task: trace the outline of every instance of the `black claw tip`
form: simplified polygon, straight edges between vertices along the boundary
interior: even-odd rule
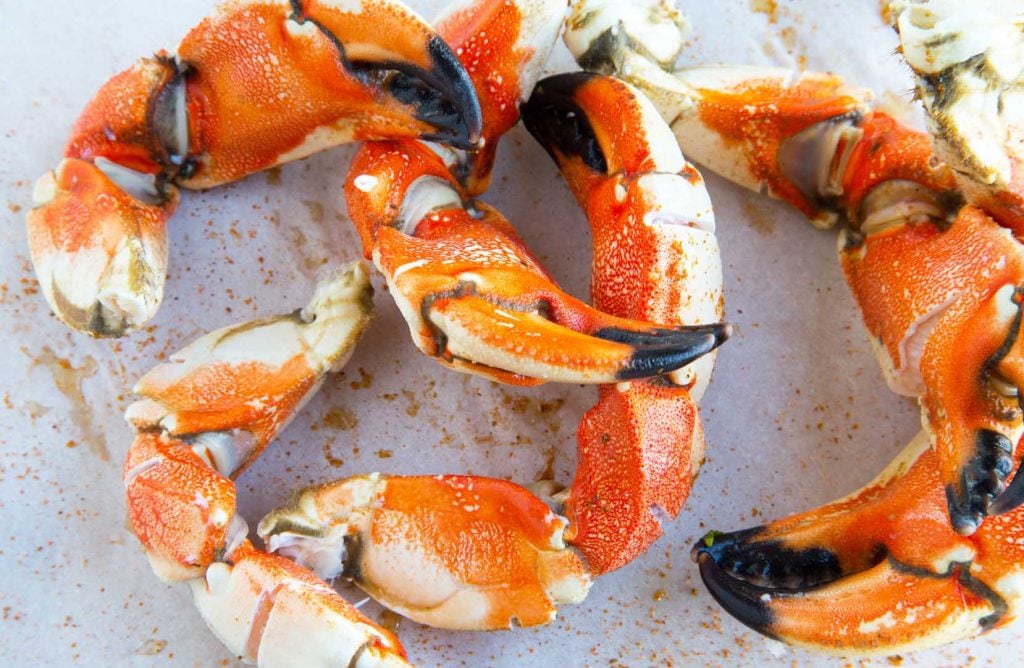
[[[575,101],[574,96],[577,88],[596,75],[586,72],[572,72],[546,78],[538,83],[531,97],[520,109],[524,125],[531,134],[557,162],[560,157],[578,157],[589,167],[600,174],[608,173],[607,162],[599,144],[595,133],[585,113]]]
[[[1001,497],[1007,488],[1006,479],[1013,470],[1013,444],[1006,436],[991,430],[983,429],[978,431],[975,443],[975,455],[962,467],[958,486],[949,485],[946,489],[947,504],[951,522],[955,531],[962,535],[971,535],[977,530],[986,515],[1009,510],[1024,501],[1024,490],[1015,488],[1012,494],[996,506],[996,500]],[[992,510],[993,506],[1002,510]],[[1018,487],[1024,486],[1023,481]]]
[[[754,630],[769,637],[777,638],[770,630],[775,619],[769,605],[774,594],[771,590],[761,588],[731,576],[718,566],[708,552],[702,552],[697,555],[697,561],[701,577],[710,594],[725,610],[739,621]]]
[[[465,150],[473,150],[481,148],[482,128],[482,112],[473,82],[453,51],[440,37],[435,35],[429,39],[428,50],[433,65],[429,77],[445,95],[446,99],[417,111],[418,117],[431,123],[443,131],[435,139]]]
[[[1015,509],[1024,504],[1024,476],[1017,474],[1012,480],[1002,493],[995,499],[989,507],[989,513],[992,515],[1000,515]]]
[[[615,328],[605,328],[596,332],[595,337],[633,346],[635,350],[626,366],[616,376],[621,381],[642,379],[662,375],[683,367],[715,349],[727,340],[731,334],[731,326],[725,323],[710,324],[672,329],[657,329],[638,331]]]
[[[763,533],[763,526],[730,533],[708,532],[692,549],[690,557],[697,561],[705,556],[711,558],[717,566],[735,578],[756,586],[771,590],[795,591],[814,587],[833,582],[843,575],[837,556],[827,548],[817,547],[798,550],[786,548],[779,540],[764,540],[757,537]]]

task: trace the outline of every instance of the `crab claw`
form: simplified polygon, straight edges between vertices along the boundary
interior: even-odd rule
[[[93,163],[69,157],[60,163],[56,171],[44,176],[37,182],[33,195],[36,207],[28,214],[27,225],[30,249],[41,289],[58,318],[70,327],[97,337],[117,337],[134,330],[153,316],[160,303],[166,273],[167,257],[166,221],[174,211],[178,200],[176,191],[168,186],[159,191],[152,180],[103,159]]]
[[[578,557],[562,542],[565,522],[527,490],[509,482],[472,476],[399,477],[374,474],[347,479],[306,490],[294,496],[290,504],[269,514],[259,525],[259,533],[271,550],[296,560],[327,580],[340,575],[349,578],[384,605],[420,623],[442,628],[473,630],[510,628],[514,623],[526,626],[548,623],[554,618],[557,604],[582,602],[592,582]]]
[[[523,384],[547,381],[589,383],[610,382],[661,375],[687,365],[727,340],[730,326],[717,324],[688,327],[663,327],[601,313],[560,290],[500,212],[480,202],[464,202],[462,189],[433,152],[420,143],[379,143],[365,146],[354,159],[346,189],[350,213],[375,263],[387,279],[389,288],[410,327],[414,342],[421,351],[455,368],[504,382]]]
[[[524,125],[554,158],[589,219],[594,247],[591,292],[595,307],[619,316],[673,323],[717,322],[722,316],[721,268],[710,199],[699,174],[683,159],[670,130],[649,101],[632,86],[611,77],[578,72],[542,79],[523,111]],[[621,567],[646,550],[662,533],[661,519],[678,515],[703,456],[703,436],[696,405],[710,378],[715,356],[709,355],[662,380],[618,384],[601,388],[599,402],[584,415],[578,431],[578,469],[566,496],[565,513],[570,520],[567,540],[583,554],[590,569],[597,574]]]
[[[450,157],[458,163],[452,166],[469,196],[476,196],[488,189],[499,138],[515,125],[519,117],[519,105],[528,98],[559,36],[569,5],[563,0],[472,0],[453,3],[433,22],[439,34],[454,48],[465,65],[479,97],[483,121],[483,147],[475,152]]]
[[[969,201],[979,206],[1018,235],[1024,234],[1024,44],[1019,36],[1024,22],[1024,9],[1016,2],[992,2],[977,6],[976,11],[965,12],[959,3],[949,0],[900,0],[891,4],[904,56],[916,75],[918,95],[925,108],[938,157],[953,167],[959,187]]]
[[[461,368],[490,376],[491,369],[554,382],[603,383],[662,375],[685,366],[718,347],[730,336],[730,326],[720,323],[687,327],[664,328],[603,314],[560,290],[530,255],[508,223],[493,209],[481,204],[479,221],[462,208],[442,210],[427,216],[410,236],[388,227],[380,230],[375,256],[421,350],[444,361],[465,363]]]
[[[245,540],[227,555],[227,560],[212,564],[203,576],[190,582],[196,606],[209,627],[231,652],[247,663],[262,666],[294,666],[325,668],[335,666],[397,668],[409,668],[405,651],[395,634],[370,621],[325,583],[287,559],[257,550]]]
[[[1012,621],[1024,598],[1019,582],[1022,571],[1021,510],[987,521],[971,538],[958,535],[949,523],[935,455],[922,432],[873,482],[854,494],[820,508],[753,529],[729,533],[710,532],[692,549],[704,582],[717,601],[738,620],[760,632],[789,643],[840,654],[889,654],[928,647],[969,637]]]
[[[340,3],[315,0],[248,0],[227,2],[187,34],[173,55],[161,52],[112,77],[85,108],[74,127],[60,168],[39,180],[28,222],[31,252],[44,295],[59,318],[73,328],[97,336],[120,336],[135,330],[153,316],[162,298],[167,260],[165,224],[178,202],[174,185],[192,189],[209,188],[350,141],[401,138],[429,139],[470,151],[481,147],[482,114],[471,79],[453,52],[423,19],[395,0]]]

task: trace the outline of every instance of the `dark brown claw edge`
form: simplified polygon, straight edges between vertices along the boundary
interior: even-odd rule
[[[962,468],[958,486],[947,485],[946,496],[950,520],[955,531],[962,535],[972,535],[978,528],[986,515],[993,513],[992,507],[997,499],[1002,498],[1006,485],[1006,479],[1013,470],[1013,443],[1005,436],[992,430],[980,430],[976,437],[976,455]],[[1008,497],[999,505],[1008,511],[1020,503],[1012,504],[1014,499],[1020,497],[1022,490],[1016,488],[1013,495]]]
[[[733,328],[727,323],[710,324],[666,329],[653,329],[645,331],[636,331],[617,328],[605,328],[593,333],[596,338],[627,344],[634,348],[634,352],[625,368],[618,372],[617,379],[623,381],[654,377],[682,368],[718,347],[730,337]]]

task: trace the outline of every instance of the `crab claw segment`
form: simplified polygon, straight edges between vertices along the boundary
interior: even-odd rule
[[[408,667],[405,652],[397,637],[369,620],[343,599],[328,585],[287,559],[258,551],[246,541],[231,553],[227,562],[216,562],[207,569],[204,577],[191,582],[196,605],[209,627],[228,649],[247,663],[258,664],[261,668],[308,667]]]
[[[367,0],[358,3],[318,1],[251,0],[226,4],[189,33],[178,48],[178,59],[187,65],[188,116],[195,168],[182,183],[190,187],[209,187],[349,141],[423,137],[469,149],[477,147],[481,129],[479,105],[471,83],[463,67],[445,43],[420,17],[395,0]]]
[[[161,301],[167,265],[167,243],[166,222],[175,209],[178,199],[176,191],[168,186],[158,193],[152,178],[120,167],[108,161],[89,162],[69,157],[62,161],[55,172],[45,175],[37,182],[34,192],[35,208],[29,212],[27,220],[29,246],[42,291],[58,318],[72,328],[99,337],[117,337],[134,330],[153,316]]]
[[[147,432],[138,434],[127,455],[124,467],[124,480],[129,520],[134,532],[144,548],[155,573],[165,582],[179,582],[202,576],[206,566],[215,560],[224,546],[230,542],[229,532],[242,528],[231,524],[235,514],[235,486],[194,450],[192,444],[160,433]]]
[[[587,566],[595,576],[620,568],[645,552],[663,533],[662,520],[677,517],[689,493],[691,484],[703,459],[704,439],[696,404],[686,389],[671,387],[660,387],[647,383],[630,383],[613,386],[601,386],[599,402],[585,413],[578,428],[577,472],[566,497],[564,513],[571,521],[565,539],[584,556]]]
[[[946,0],[917,1],[903,0],[892,4],[904,56],[916,75],[919,96],[924,105],[938,156],[954,168],[960,188],[971,202],[979,206],[1018,235],[1024,233],[1024,93],[1024,43],[1020,36],[1024,18],[1024,10],[1015,2],[990,2],[966,14],[959,3]]]
[[[130,406],[126,418],[138,429],[160,429],[177,436],[209,432],[246,431],[255,437],[255,449],[223,471],[225,475],[235,475],[254,459],[319,387],[326,372],[340,369],[352,354],[355,344],[369,323],[372,306],[372,293],[367,266],[360,261],[344,266],[320,282],[308,306],[289,315],[228,326],[201,337],[146,374],[133,389],[146,398]]]
[[[905,219],[843,247],[840,253],[843,267],[892,388],[921,398],[924,418],[932,435],[940,465],[942,487],[948,491],[950,517],[955,528],[967,535],[975,531],[994,499],[1002,492],[1014,467],[1011,452],[1022,432],[1018,387],[1023,383],[1020,344],[1020,291],[1024,278],[1019,246],[1010,233],[974,206],[965,206],[946,230],[928,220],[915,222]],[[941,267],[942,271],[920,272],[922,266]]]
[[[726,534],[711,531],[692,550],[707,588],[727,611],[756,630],[789,643],[841,654],[886,654],[914,650],[966,638],[1007,622],[1017,614],[1023,592],[1018,585],[1023,553],[1018,539],[1021,532],[1009,515],[985,523],[976,535],[966,539],[953,531],[948,521],[936,459],[922,433],[877,479],[858,492],[823,507],[758,528]]]
[[[260,524],[259,533],[271,549],[315,570],[322,578],[349,577],[380,603],[418,622],[442,628],[469,630],[497,629],[544,624],[554,619],[557,604],[581,602],[589,590],[591,578],[574,553],[566,548],[562,536],[566,522],[526,490],[509,482],[470,476],[391,477],[372,474],[312,488],[297,495],[289,506],[270,513]]]
[[[674,323],[714,322],[722,317],[722,275],[710,201],[699,174],[685,162],[667,125],[647,100],[631,86],[614,78],[573,72],[541,80],[522,112],[526,127],[550,153],[589,217],[594,245],[594,264],[591,291],[595,307],[620,316]],[[582,553],[595,575],[617,569],[643,553],[662,533],[661,520],[678,515],[703,456],[704,438],[696,405],[710,377],[714,357],[709,355],[664,379],[602,386],[598,403],[583,416],[578,432],[578,469],[565,501],[565,515],[571,520],[566,539]]]
[[[129,519],[157,575],[168,582],[195,578],[227,548],[246,535],[245,523],[235,512],[235,486],[231,480],[256,458],[310,396],[317,391],[327,371],[336,370],[347,360],[360,334],[367,325],[372,304],[367,267],[360,261],[334,273],[320,283],[308,307],[294,314],[227,327],[200,338],[141,378],[135,390],[146,397],[130,406],[125,417],[139,432],[125,459],[124,476]]]

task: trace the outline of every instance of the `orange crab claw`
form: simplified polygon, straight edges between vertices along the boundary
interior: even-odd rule
[[[576,555],[562,542],[565,520],[554,515],[546,505],[523,488],[508,482],[472,476],[396,477],[371,474],[311,488],[295,496],[290,505],[272,512],[260,523],[259,532],[270,548],[307,566],[326,579],[340,575],[351,579],[379,602],[413,620],[436,627],[467,630],[496,629],[544,624],[554,619],[557,603],[577,603],[586,596],[592,580]]]
[[[116,181],[95,164],[75,158],[65,158],[55,171],[37,181],[33,196],[36,207],[29,213],[27,225],[29,246],[42,292],[59,318],[71,327],[99,336],[120,336],[153,316],[159,306],[167,265],[167,239],[166,222],[176,208],[178,197],[175,189],[166,186],[162,191],[141,181],[139,189]]]
[[[522,113],[526,127],[553,156],[588,217],[595,246],[591,294],[596,307],[620,316],[681,324],[718,321],[722,315],[722,277],[711,204],[699,174],[685,162],[667,126],[650,103],[631,86],[613,78],[579,72],[542,79]],[[601,387],[599,402],[584,415],[578,431],[578,471],[566,497],[565,514],[571,519],[566,539],[583,554],[595,575],[622,567],[644,551],[662,534],[661,518],[677,516],[689,493],[690,485],[703,458],[704,441],[697,405],[710,376],[713,360],[710,355],[668,378],[648,383],[634,382]]]
[[[1020,287],[1024,285],[1024,260],[1011,233],[975,207],[963,207],[950,226],[940,226],[928,221],[898,223],[854,241],[851,237],[841,253],[843,267],[892,386],[900,392],[922,395],[922,406],[939,457],[942,487],[948,495],[950,516],[957,530],[968,534],[974,531],[988,511],[988,506],[1003,491],[1013,467],[1012,448],[1023,433],[1017,388],[1023,383],[1020,344]],[[922,272],[914,268],[931,265],[942,266],[942,272]]]
[[[871,483],[843,500],[757,528],[725,534],[710,532],[692,550],[708,590],[737,619],[763,633],[794,644],[837,653],[889,654],[932,646],[972,636],[1010,622],[1018,614],[1024,595],[1019,584],[1024,561],[1020,510],[986,521],[972,537],[958,535],[948,521],[936,455],[929,447],[928,438],[922,433]]]
[[[425,145],[391,143],[364,147],[355,158],[346,188],[351,214],[364,240],[371,244],[374,261],[383,274],[420,350],[456,368],[504,382],[529,383],[539,381],[598,383],[659,375],[680,368],[717,347],[728,337],[729,328],[723,324],[668,328],[606,315],[561,291],[500,213],[481,202],[464,203],[461,190],[453,176],[443,174],[442,163]]]
[[[683,367],[716,348],[729,336],[729,326],[720,324],[667,328],[607,315],[562,292],[534,260],[505,219],[493,208],[478,204],[479,219],[462,208],[441,210],[427,216],[416,226],[414,237],[386,227],[379,232],[375,260],[387,279],[420,349],[443,360],[460,359],[477,364],[485,376],[489,367],[550,381],[594,383],[611,382],[661,375]]]
[[[130,406],[125,417],[140,432],[128,453],[123,471],[130,521],[158,576],[169,582],[197,577],[230,543],[245,536],[245,522],[235,515],[235,488],[232,481],[255,459],[320,385],[326,373],[343,365],[368,322],[372,301],[367,268],[359,262],[323,280],[307,308],[291,315],[234,325],[205,335],[145,375],[134,389],[145,397]]]
[[[165,225],[178,200],[174,185],[205,189],[348,141],[414,137],[440,141],[466,150],[479,147],[481,126],[479,102],[467,73],[447,45],[423,20],[395,0],[367,0],[361,3],[330,3],[313,0],[230,0],[190,32],[173,55],[160,53],[111,78],[82,112],[65,150],[65,160],[55,174],[44,175],[35,189],[36,208],[28,214],[30,246],[42,290],[57,316],[71,327],[95,336],[121,336],[137,328],[154,314],[161,299],[166,270]]]

